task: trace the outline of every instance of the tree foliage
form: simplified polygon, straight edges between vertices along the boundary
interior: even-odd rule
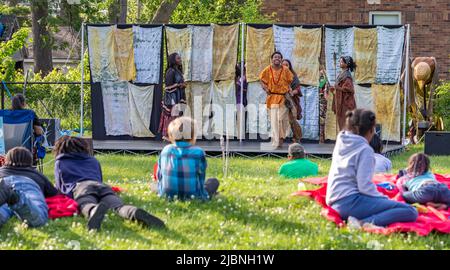
[[[18,51],[23,48],[26,43],[30,30],[29,28],[22,28],[18,30],[20,31],[15,32],[12,37],[9,41],[0,43],[0,80],[9,81],[14,78],[15,74],[15,62],[12,57]]]

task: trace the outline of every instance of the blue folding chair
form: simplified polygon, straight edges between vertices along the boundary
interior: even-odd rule
[[[5,147],[5,153],[11,149],[15,147],[20,146],[27,148],[33,155],[34,161],[34,165],[39,165],[40,159],[36,157],[36,152],[34,148],[33,122],[35,114],[32,110],[0,110],[0,115],[3,119],[3,132]],[[39,168],[42,171],[41,165]]]

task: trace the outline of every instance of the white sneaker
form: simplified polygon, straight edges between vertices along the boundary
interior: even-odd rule
[[[350,216],[349,216],[347,220],[347,227],[351,230],[360,230],[362,228],[361,225],[361,220],[360,222],[357,218]]]
[[[371,229],[369,230],[378,229],[384,229],[384,227],[379,226],[375,225],[372,223],[364,223],[362,226],[363,229]]]

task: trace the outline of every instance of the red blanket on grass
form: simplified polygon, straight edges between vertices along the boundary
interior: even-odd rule
[[[397,232],[414,232],[421,236],[426,236],[434,230],[435,231],[448,234],[450,231],[450,208],[446,210],[440,210],[438,214],[430,210],[426,213],[419,212],[419,216],[416,222],[406,223],[394,223],[382,229],[366,229],[366,231],[386,235]],[[298,191],[292,194],[295,196],[305,196],[314,199],[322,208],[321,214],[327,219],[335,223],[340,227],[345,226],[345,224],[336,211],[327,205],[325,201],[327,184],[327,177],[320,178],[311,178],[302,181],[322,186],[318,189],[314,190]],[[403,198],[396,187],[392,191],[378,186],[378,190],[389,197],[391,199],[397,201],[404,202]],[[395,185],[396,181],[396,175],[375,175],[373,181],[376,184],[384,183],[388,182]],[[450,187],[450,175],[443,175],[435,174],[437,180],[445,184]],[[442,215],[447,219],[444,222],[442,219]],[[441,214],[441,218],[439,218],[439,213]]]
[[[46,200],[48,207],[48,214],[50,219],[53,219],[65,217],[70,217],[77,213],[78,211],[78,205],[75,200],[72,199],[64,195],[57,195],[55,196],[46,198]]]

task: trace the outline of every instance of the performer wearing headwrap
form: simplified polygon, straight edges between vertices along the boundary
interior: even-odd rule
[[[289,121],[293,134],[293,142],[300,143],[302,136],[302,132],[301,127],[298,121],[302,119],[302,109],[300,105],[300,98],[302,95],[300,81],[297,75],[293,69],[291,62],[287,59],[283,59],[282,65],[288,68],[294,76],[294,78],[290,86],[289,92],[285,94],[286,102],[286,106],[289,111]]]
[[[320,70],[319,89],[319,128],[320,132],[319,139],[319,143],[324,143],[325,141],[325,129],[327,110],[327,101],[329,94],[329,84],[328,79],[327,79],[325,70],[323,68]]]
[[[340,58],[339,65],[342,70],[335,82],[335,86],[330,88],[331,92],[334,94],[333,99],[332,109],[336,116],[338,124],[339,131],[344,130],[346,117],[345,116],[347,111],[355,110],[356,104],[354,93],[354,87],[351,72],[355,71],[356,65],[353,60],[351,56],[345,56]]]

